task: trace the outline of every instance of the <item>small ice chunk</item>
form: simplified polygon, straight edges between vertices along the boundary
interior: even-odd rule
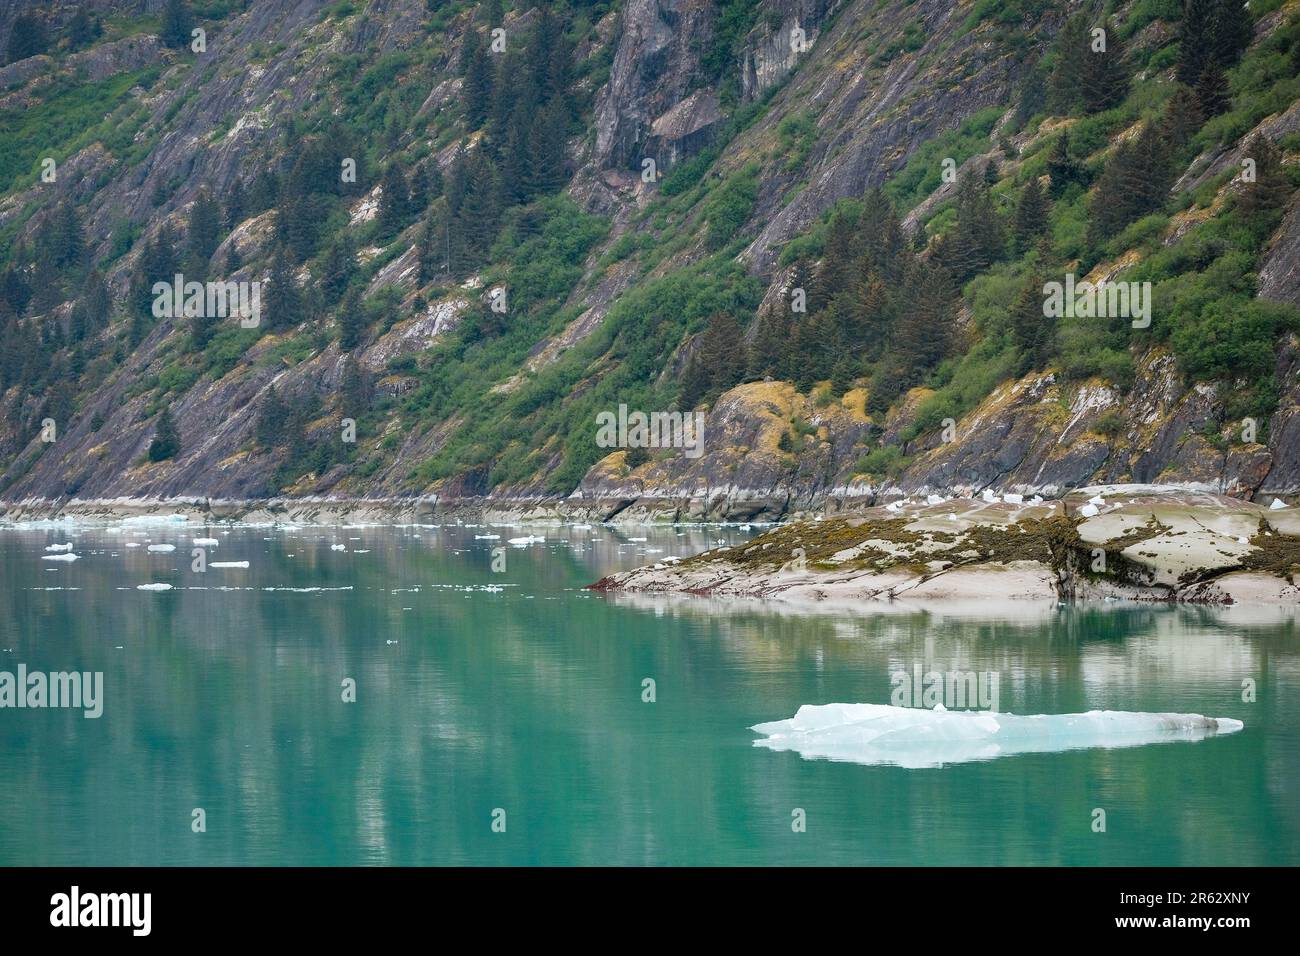
[[[982,495],[982,499],[988,503],[998,503],[1000,500],[998,496],[993,493],[989,488],[984,488]]]
[[[141,546],[139,542],[126,542],[125,545],[128,548],[137,548]]]
[[[195,538],[192,542],[194,546],[203,547],[215,547],[219,546],[219,540],[215,538]]]
[[[473,537],[477,540],[499,540],[501,535],[491,534],[486,534],[484,535],[476,535]]]
[[[46,546],[44,550],[47,552],[70,552],[74,546],[70,541],[69,543],[59,544],[53,544]]]
[[[1003,496],[1006,503],[1013,504],[1023,504],[1024,500],[1023,495],[1012,493],[1007,493]]]
[[[887,511],[894,513],[896,513],[902,510],[900,505],[896,502],[891,502],[885,506]]]
[[[43,555],[41,560],[67,562],[72,562],[79,559],[79,555],[68,553],[60,553],[62,554]]]
[[[1286,508],[1288,506],[1280,499],[1275,497],[1270,505],[1270,510],[1281,510]]]
[[[169,553],[175,551],[175,546],[171,544],[150,544],[147,549],[149,552],[164,553]]]
[[[932,506],[944,503],[947,499],[939,495],[931,494],[927,496],[927,504]]]
[[[150,591],[162,591],[171,590],[173,586],[167,583],[150,583],[146,584],[137,585],[137,590]]]
[[[1091,498],[1088,503],[1098,507],[1099,508],[1105,505],[1106,503],[1103,497],[1099,494]]]
[[[1038,505],[1043,504],[1044,500],[1040,495],[1036,494],[1030,499],[1029,503],[1032,505]]]
[[[346,545],[342,544],[335,544],[331,546],[331,551],[346,551]]]
[[[208,566],[214,568],[240,568],[247,569],[249,566],[249,561],[243,561],[210,562]]]
[[[1092,517],[1096,516],[1100,513],[1098,507],[1090,502],[1090,503],[1084,505],[1079,508],[1079,514],[1085,517]]]
[[[634,543],[643,543],[647,541],[647,538],[643,537],[629,537],[627,541]]]

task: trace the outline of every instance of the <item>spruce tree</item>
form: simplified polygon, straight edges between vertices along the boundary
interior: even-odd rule
[[[169,408],[165,407],[159,417],[147,454],[149,461],[157,462],[173,458],[179,453],[181,447],[180,438]]]
[[[1011,325],[1012,337],[1020,356],[1017,368],[1017,375],[1022,376],[1032,370],[1044,367],[1050,355],[1050,345],[1055,333],[1043,311],[1043,281],[1041,275],[1032,272],[1021,289],[1011,310]]]
[[[360,289],[354,286],[347,290],[336,312],[340,333],[339,344],[343,351],[350,352],[360,344],[367,328],[367,317]]]
[[[164,10],[162,28],[159,34],[165,45],[175,48],[185,47],[190,43],[193,19],[188,4],[183,0],[168,0]]]
[[[371,382],[366,372],[352,355],[346,358],[340,387],[342,411],[345,417],[360,418],[369,410],[372,394]]]
[[[463,58],[465,72],[462,90],[463,109],[467,125],[472,130],[478,129],[488,117],[493,95],[493,74],[491,54],[482,42],[477,32],[471,29],[468,33]]]
[[[302,321],[302,295],[294,276],[286,249],[282,245],[277,247],[273,258],[266,291],[264,312],[267,320],[267,327],[274,331],[290,328]]]
[[[1018,254],[1022,254],[1032,247],[1047,230],[1050,203],[1041,186],[1037,177],[1031,177],[1021,192],[1013,219],[1012,232],[1014,248]]]
[[[396,235],[407,222],[410,206],[410,187],[405,175],[397,162],[389,163],[382,180],[382,190],[377,218],[381,236],[388,237]]]
[[[1256,134],[1247,145],[1246,156],[1254,160],[1254,181],[1245,184],[1236,202],[1236,211],[1249,223],[1285,205],[1291,193],[1290,181],[1283,166],[1281,153],[1269,138],[1261,134]]]
[[[242,181],[236,177],[228,191],[222,219],[222,224],[225,231],[229,232],[242,223],[245,217],[245,207],[246,201]]]
[[[14,20],[11,28],[9,42],[7,48],[7,62],[14,62],[44,53],[49,45],[43,22],[33,13],[24,13],[18,15]]]
[[[1070,155],[1068,130],[1061,134],[1055,142],[1048,160],[1047,168],[1050,179],[1049,193],[1052,198],[1059,198],[1070,184],[1082,181],[1083,175],[1082,167]]]
[[[260,445],[268,449],[278,448],[283,441],[288,417],[288,407],[272,384],[259,404],[255,430],[255,438]]]
[[[1108,23],[1103,25],[1105,42],[1105,50],[1095,50],[1096,41],[1090,41],[1088,51],[1081,61],[1081,72],[1078,78],[1079,89],[1085,110],[1091,114],[1112,108],[1122,103],[1127,96],[1129,88],[1129,76],[1125,49],[1119,30]]]
[[[219,205],[206,186],[200,189],[190,211],[188,239],[187,243],[191,269],[201,277],[206,276],[208,263],[219,244],[221,211]]]
[[[1195,86],[1195,93],[1200,114],[1207,119],[1227,111],[1230,105],[1230,96],[1226,76],[1218,63],[1212,60],[1206,66]]]
[[[332,306],[340,300],[350,284],[357,271],[355,252],[349,236],[346,232],[331,245],[323,262],[319,281],[323,301],[326,306]]]

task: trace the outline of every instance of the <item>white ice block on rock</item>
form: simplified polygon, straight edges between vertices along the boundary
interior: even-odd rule
[[[1085,517],[1096,517],[1099,513],[1099,508],[1091,502],[1080,507],[1079,514]]]
[[[1054,715],[1018,715],[985,711],[945,711],[872,704],[802,705],[793,718],[755,725],[750,729],[765,736],[753,744],[775,750],[796,752],[807,759],[825,759],[871,765],[890,765],[918,769],[1023,754],[1094,748],[1118,748],[1177,741],[1192,741],[1240,730],[1243,722],[1230,718],[1211,718],[1196,714],[1101,711]]]
[[[1282,510],[1288,506],[1280,499],[1274,498],[1270,506],[1270,510]]]

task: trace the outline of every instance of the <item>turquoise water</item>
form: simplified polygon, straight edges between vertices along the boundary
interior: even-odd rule
[[[581,589],[607,572],[749,536],[738,528],[640,530],[459,527],[241,529],[114,526],[0,531],[0,669],[103,671],[104,716],[86,720],[78,710],[0,710],[0,864],[1083,864],[1294,864],[1300,861],[1300,646],[1292,613],[1244,608],[984,608],[979,614],[798,612],[766,605],[606,596]],[[919,661],[927,668],[998,672],[1002,710],[1032,714],[1107,709],[1190,712],[1244,720],[1242,732],[1191,743],[1036,754],[919,770],[814,760],[754,747],[751,724],[790,717],[802,703],[890,702],[890,673]],[[250,569],[190,570],[192,537],[218,537],[208,560],[250,561]],[[72,541],[79,561],[42,561],[46,545]],[[514,548],[505,539],[532,533],[547,541]],[[492,571],[492,547],[505,547],[505,571]],[[193,809],[205,810],[206,832],[192,832]],[[1106,810],[1106,832],[1093,832],[1094,808]],[[1242,702],[1244,679],[1255,681],[1257,701]],[[356,702],[342,701],[345,678],[356,681]],[[172,583],[172,591],[137,591],[141,583]],[[505,810],[505,833],[492,831],[495,810]],[[644,679],[654,680],[655,702],[642,701]],[[172,554],[145,550],[160,541],[178,545]],[[803,810],[806,832],[792,830],[795,808]]]

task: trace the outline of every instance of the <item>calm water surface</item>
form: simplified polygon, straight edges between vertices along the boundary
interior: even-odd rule
[[[745,530],[473,527],[207,528],[194,524],[0,529],[0,669],[103,671],[104,716],[92,721],[77,711],[0,709],[0,864],[1082,864],[1294,864],[1300,861],[1300,653],[1293,613],[1260,609],[996,607],[979,612],[798,613],[770,605],[600,596],[581,588],[609,571],[748,538]],[[802,703],[889,702],[890,673],[919,660],[932,667],[999,672],[1002,710],[1031,714],[1107,709],[1190,712],[1244,719],[1243,732],[1193,743],[1038,754],[922,770],[816,761],[754,747],[750,724],[790,717]],[[191,571],[191,540],[218,537],[208,560],[250,561],[250,568]],[[46,545],[72,541],[79,561],[42,561]],[[493,572],[491,548],[505,546],[505,572]],[[547,540],[514,548],[505,539],[530,533]],[[1107,832],[1092,832],[1093,808],[1106,810]],[[806,811],[807,832],[792,832],[792,809]],[[205,809],[207,832],[192,833],[192,811]],[[341,701],[344,678],[356,680],[356,703]],[[1255,680],[1257,702],[1242,703],[1244,679]],[[656,702],[642,702],[643,679],[655,680]],[[495,809],[505,809],[506,833],[492,832]],[[148,553],[148,543],[175,543],[174,553]],[[170,591],[137,590],[144,583],[172,583]]]

